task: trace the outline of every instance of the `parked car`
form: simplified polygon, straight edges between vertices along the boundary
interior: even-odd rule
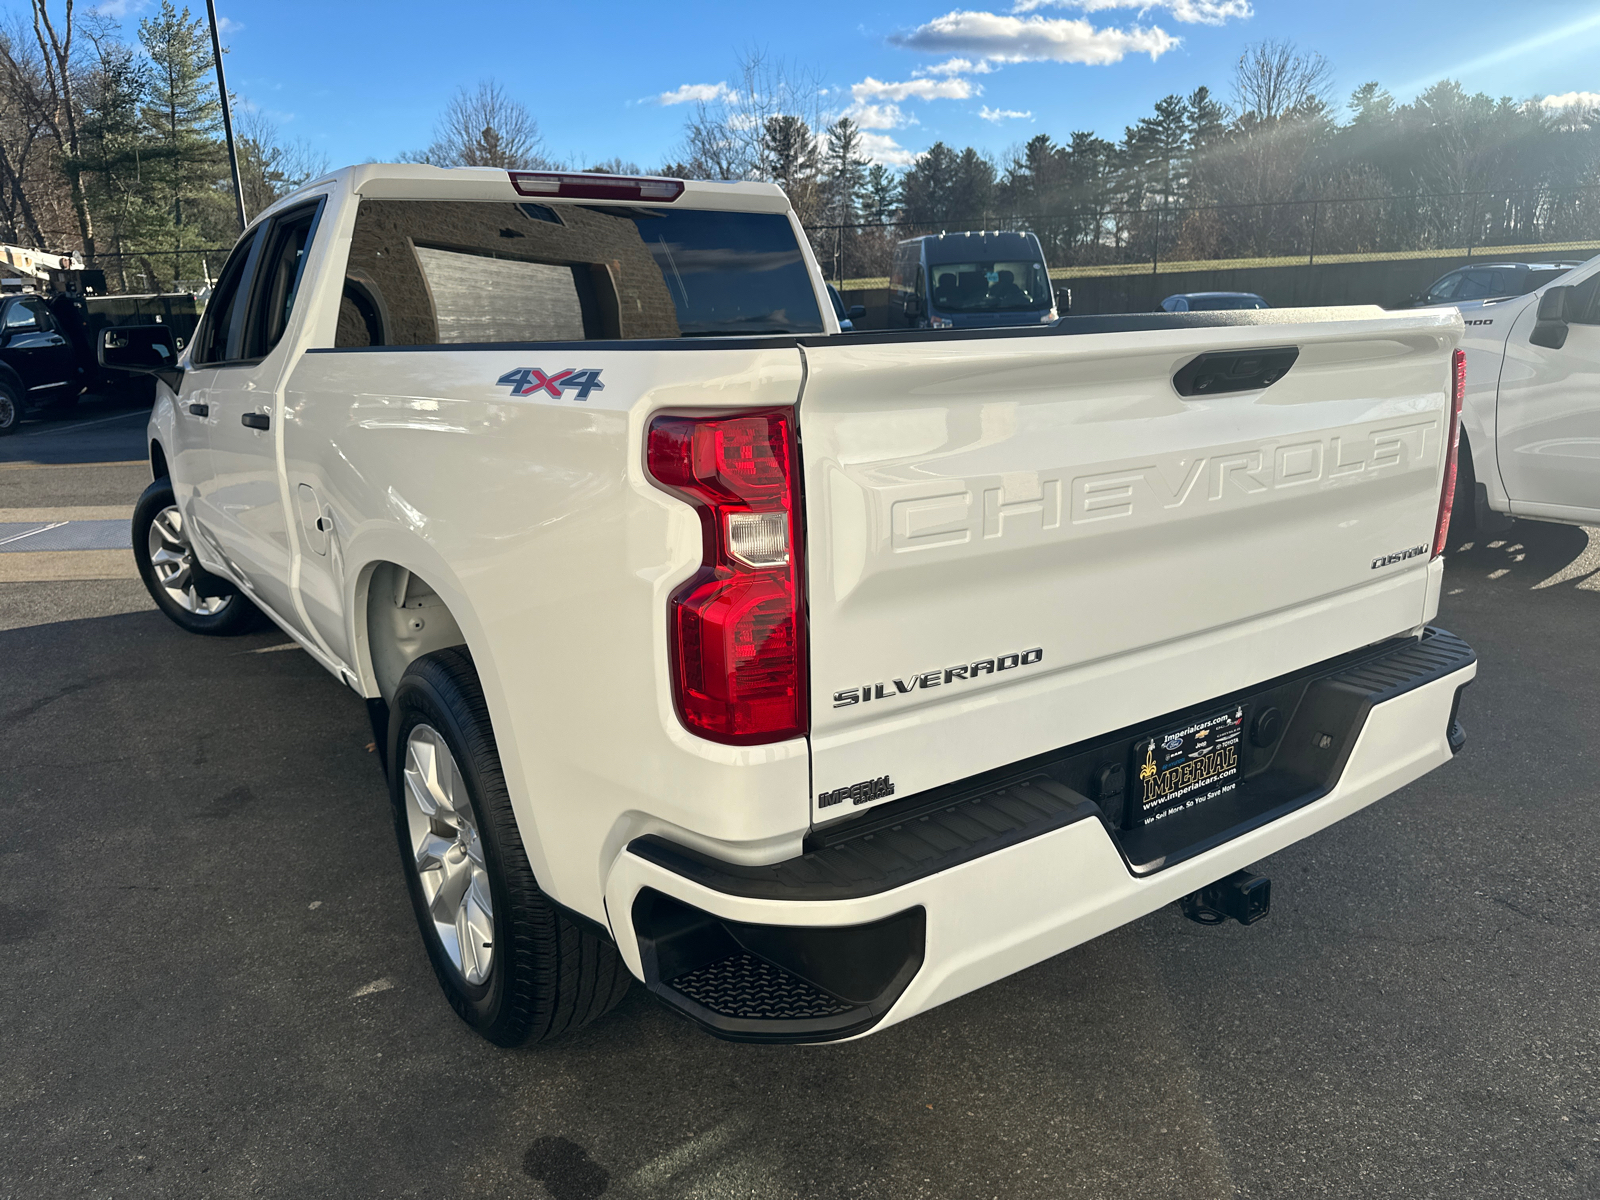
[[[96,357],[95,340],[99,331],[111,325],[160,322],[172,329],[177,348],[184,347],[198,318],[193,296],[185,294],[138,296],[83,297],[63,292],[48,298],[30,294],[11,296],[0,302],[0,436],[14,433],[29,411],[48,407],[54,412],[69,411],[85,388],[127,389],[154,398],[147,378],[101,367]]]
[[[846,308],[836,287],[830,283],[825,285],[841,332],[853,331],[855,322],[864,318],[866,310],[864,305],[857,304]]]
[[[1461,309],[1476,308],[1488,301],[1520,296],[1542,288],[1581,264],[1581,260],[1555,260],[1541,263],[1520,263],[1516,262],[1469,264],[1447,273],[1434,282],[1424,293],[1411,298],[1411,307],[1449,305]]]
[[[1170,295],[1161,302],[1161,310],[1168,312],[1213,311],[1264,309],[1269,307],[1263,298],[1254,293],[1232,292],[1196,292]]]
[[[1058,318],[1057,304],[1040,243],[1034,234],[1015,232],[957,232],[913,238],[898,242],[892,261],[890,283],[892,307],[906,327],[929,329],[982,328],[1050,323]]]
[[[229,258],[193,342],[180,354],[162,325],[102,332],[105,361],[162,379],[148,431],[153,479],[134,511],[139,572],[161,612],[195,633],[235,633],[263,613],[369,707],[416,921],[444,993],[467,1024],[500,1045],[550,1037],[603,1014],[636,977],[674,1010],[723,1038],[764,1042],[835,1041],[890,1026],[1181,899],[1195,918],[1252,921],[1267,911],[1266,881],[1243,870],[1447,762],[1464,741],[1455,706],[1477,667],[1470,647],[1433,627],[1443,573],[1438,533],[1451,508],[1458,313],[1347,309],[1323,320],[1153,313],[1066,319],[1034,328],[842,337],[793,208],[773,185],[368,164],[333,173],[259,214]],[[230,718],[249,726],[252,696],[239,694]]]
[[[1472,521],[1491,529],[1499,517],[1519,517],[1585,525],[1600,524],[1600,260],[1598,256],[1528,295],[1484,303],[1464,313],[1465,389],[1460,464],[1462,534],[1469,533]]]

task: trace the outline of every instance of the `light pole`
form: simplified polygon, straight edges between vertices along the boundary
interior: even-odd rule
[[[231,117],[231,105],[225,79],[215,4],[215,0],[206,0],[223,116],[227,148],[230,162],[239,227],[242,233],[247,223],[239,165]]]

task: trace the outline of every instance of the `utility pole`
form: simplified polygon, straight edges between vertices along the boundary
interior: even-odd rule
[[[231,106],[225,79],[215,0],[206,0],[225,130],[225,135],[232,176],[239,226],[242,233],[247,223],[238,158],[231,117]]]

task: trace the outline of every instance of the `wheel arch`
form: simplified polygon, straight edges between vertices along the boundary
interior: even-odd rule
[[[488,648],[488,636],[458,579],[426,544],[413,545],[388,541],[380,550],[377,546],[356,573],[348,610],[352,618],[352,669],[358,673],[358,689],[374,706],[381,700],[384,723],[401,674],[410,663],[425,654],[455,646],[465,647],[472,660],[486,701],[497,748],[525,848],[537,880],[546,881],[551,877],[526,784],[522,748],[509,723],[504,681]],[[424,622],[420,630],[411,626],[417,616]]]
[[[151,438],[149,446],[149,453],[152,481],[161,479],[169,476],[169,467],[165,452],[159,439]]]
[[[354,647],[363,690],[391,703],[401,675],[412,661],[436,650],[464,645],[471,654],[473,641],[457,612],[466,606],[450,579],[385,557],[366,562],[358,574],[351,610],[354,620]]]

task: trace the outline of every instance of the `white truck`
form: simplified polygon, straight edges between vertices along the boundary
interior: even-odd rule
[[[1266,908],[1265,882],[1243,869],[1447,762],[1464,738],[1455,715],[1476,655],[1435,627],[1460,399],[1457,313],[1342,309],[1075,317],[1037,328],[841,335],[789,202],[771,185],[365,164],[322,178],[259,216],[232,253],[193,341],[181,354],[159,325],[102,334],[105,361],[164,379],[149,427],[153,479],[133,518],[138,565],[157,605],[186,630],[233,633],[264,614],[367,703],[384,757],[404,869],[424,942],[445,995],[470,1026],[501,1045],[553,1036],[604,1013],[635,979],[714,1035],[749,1041],[829,1042],[884,1028],[1179,900],[1197,920],[1254,919]]]
[[[1462,313],[1466,328],[1462,344],[1468,366],[1462,419],[1460,536],[1488,530],[1509,517],[1588,525],[1600,524],[1600,260],[1599,256],[1531,294],[1487,303]]]

